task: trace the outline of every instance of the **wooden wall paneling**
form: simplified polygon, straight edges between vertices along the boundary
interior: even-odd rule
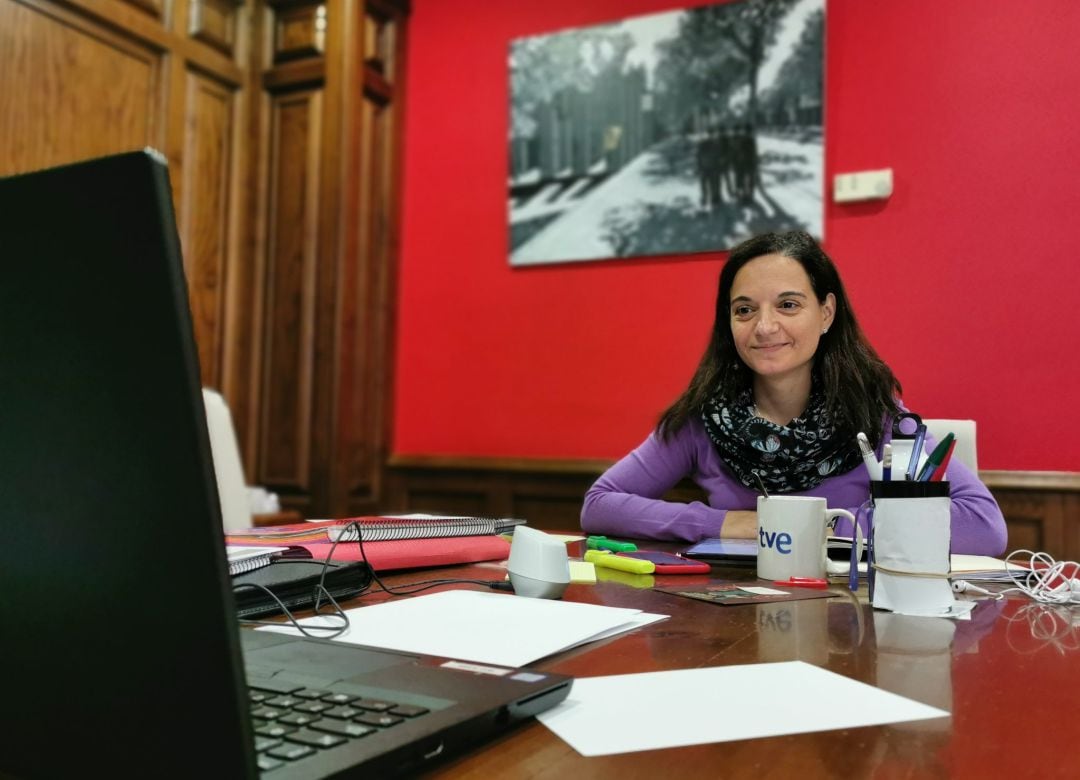
[[[401,5],[378,0],[370,0],[366,3],[362,35],[364,43],[364,63],[367,70],[377,73],[390,83],[396,82],[400,76],[398,65],[397,52],[404,49],[404,16],[408,11]]]
[[[1056,558],[1070,557],[1079,552],[1073,545],[1080,525],[1080,518],[1075,511],[1080,494],[1080,473],[1062,472],[1015,472],[990,470],[980,472],[980,476],[990,488],[1002,509],[1008,526],[1008,550],[1024,549],[1047,552]]]
[[[132,5],[156,18],[165,18],[165,0],[120,0]]]
[[[365,310],[363,291],[366,276],[356,231],[363,178],[366,174],[363,155],[367,144],[360,116],[359,82],[361,67],[361,42],[357,36],[362,5],[349,0],[330,5],[328,13],[334,21],[325,40],[327,49],[328,79],[337,100],[335,116],[334,154],[327,154],[328,176],[333,178],[336,210],[328,215],[327,232],[333,236],[336,251],[325,278],[327,307],[334,313],[327,321],[327,370],[324,374],[328,401],[323,433],[326,456],[326,513],[331,516],[348,516],[348,500],[354,452],[365,444],[362,429],[356,426],[357,410],[363,407],[362,374],[358,366],[368,348],[361,326]],[[361,479],[361,491],[370,487],[370,480]],[[345,20],[344,24],[337,23],[338,16]]]
[[[187,29],[189,35],[229,55],[234,53],[237,41],[237,19],[242,2],[234,0],[188,0]]]
[[[994,491],[1000,507],[1007,520],[1008,532],[1008,550],[1023,549],[1062,553],[1064,541],[1061,512],[1061,497],[1041,494],[1037,492],[1004,490],[999,489]]]
[[[261,83],[269,93],[269,136],[262,164],[267,168],[264,220],[261,225],[267,236],[264,251],[265,310],[260,322],[264,335],[260,364],[256,481],[278,492],[283,504],[308,516],[326,514],[328,488],[326,474],[333,452],[326,433],[333,411],[332,327],[336,314],[332,278],[339,247],[332,224],[339,205],[338,175],[326,159],[339,153],[340,77],[334,70],[342,44],[331,45],[331,56],[326,56],[327,18],[336,20],[329,36],[339,42],[346,34],[340,13],[327,14],[326,5],[292,0],[270,0],[262,24],[267,60]]]
[[[151,146],[163,152],[169,161],[178,229],[183,246],[203,383],[220,387],[229,353],[223,347],[251,335],[227,330],[226,278],[238,261],[249,215],[237,208],[244,203],[236,182],[244,176],[247,157],[235,151],[245,142],[247,119],[241,97],[248,81],[246,27],[233,21],[228,51],[189,37],[187,26],[189,0],[132,3],[125,0],[69,0],[60,4],[43,0],[0,0],[0,173],[31,169]],[[234,20],[246,17],[238,7],[233,9]]]
[[[315,283],[316,312],[313,410],[310,443],[312,452],[311,477],[311,512],[318,516],[334,516],[340,488],[335,477],[336,465],[342,456],[337,422],[340,414],[340,393],[337,339],[346,291],[342,287],[342,275],[354,260],[343,240],[345,234],[346,205],[354,188],[356,145],[351,110],[354,100],[351,90],[356,77],[354,24],[357,12],[352,0],[329,0],[325,4],[303,7],[305,23],[295,23],[295,33],[290,36],[282,32],[277,39],[276,60],[306,55],[321,58],[325,66],[321,167],[321,205],[318,225],[321,247]],[[291,29],[281,25],[280,19],[294,12],[286,8],[279,16],[279,31]]]
[[[249,324],[245,313],[252,307],[251,290],[236,286],[243,283],[253,255],[246,251],[252,214],[248,209],[245,184],[251,162],[245,148],[252,143],[252,114],[248,108],[252,69],[248,11],[242,0],[170,0],[172,97],[169,104],[167,150],[172,178],[203,384],[220,390],[228,401],[240,437],[248,430],[246,396],[250,380],[237,386],[236,377],[246,377],[251,367],[233,362],[250,359],[253,331],[236,327]],[[250,457],[242,458],[250,472]]]
[[[315,279],[318,256],[318,229],[322,91],[305,90],[271,97],[270,140],[268,151],[269,179],[266,258],[267,312],[264,328],[258,482],[280,491],[293,507],[304,511],[309,505],[315,317]]]
[[[1062,558],[1076,562],[1080,561],[1080,493],[1072,493],[1063,496],[1064,539],[1062,553]]]
[[[188,69],[186,73],[183,202],[180,232],[189,284],[189,293],[203,382],[207,386],[218,387],[222,385],[225,326],[226,284],[230,262],[236,262],[234,234],[239,228],[235,216],[234,189],[235,125],[239,107],[236,89],[220,83],[199,71]]]
[[[513,505],[509,514],[514,517],[539,519],[530,523],[535,527],[547,530],[574,530],[579,528],[583,497],[593,480],[574,477],[562,482],[548,478],[540,480],[534,479],[520,481],[514,486]]]
[[[286,505],[310,515],[370,510],[380,499],[388,417],[395,262],[399,56],[407,3],[379,0],[0,0],[0,173],[11,173],[152,145],[168,157],[203,383],[223,391],[233,413],[248,479],[277,491]]]
[[[338,363],[342,371],[340,432],[343,438],[335,483],[345,488],[335,507],[339,513],[352,515],[373,512],[381,492],[391,383],[393,297],[395,293],[395,261],[397,250],[396,172],[398,168],[398,106],[393,85],[380,77],[375,87],[368,63],[373,59],[364,48],[364,84],[358,85],[359,159],[357,197],[351,213],[342,214],[345,223],[357,226],[350,233],[349,240],[355,242],[350,267],[354,274],[342,288],[351,292],[352,298],[343,309]],[[362,23],[366,31],[373,23],[370,12],[365,13]],[[370,36],[362,35],[365,45]]]
[[[336,516],[371,511],[378,502],[383,462],[387,369],[392,354],[389,347],[396,218],[396,120],[393,88],[370,90],[364,51],[365,4],[358,0],[330,0],[324,4],[296,0],[269,0],[262,28],[267,62],[260,84],[269,94],[269,136],[264,164],[268,171],[262,229],[268,236],[259,253],[265,260],[265,308],[261,321],[266,339],[259,358],[258,431],[254,438],[259,465],[256,480],[276,490],[285,504],[310,516]],[[298,96],[308,100],[301,111]]]
[[[300,4],[274,3],[278,11],[275,17],[274,38],[274,62],[281,62],[289,59],[320,56],[324,53],[328,20],[328,12],[326,4]],[[335,12],[335,27],[339,18],[344,22],[347,17]],[[341,6],[335,5],[335,10],[344,10]]]
[[[260,328],[263,300],[261,283],[264,254],[259,251],[257,230],[265,216],[262,206],[258,161],[266,146],[262,107],[265,103],[260,84],[261,27],[257,22],[260,11],[253,0],[246,0],[234,8],[234,34],[231,52],[233,59],[241,66],[234,99],[236,119],[233,125],[231,165],[231,228],[228,238],[228,262],[225,269],[222,325],[225,336],[221,348],[220,388],[230,406],[247,482],[255,485],[256,458],[255,441],[257,426],[253,416],[256,412],[259,387]]]
[[[77,11],[47,2],[0,0],[0,139],[0,176],[148,146],[163,148],[164,134],[163,120],[168,86],[162,62],[163,52],[123,30],[107,27]]]

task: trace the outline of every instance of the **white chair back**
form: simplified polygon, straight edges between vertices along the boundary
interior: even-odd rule
[[[221,507],[224,531],[228,532],[252,527],[252,520],[247,490],[238,443],[229,410],[224,398],[217,392],[208,388],[202,388],[213,460]]]
[[[976,424],[974,420],[968,419],[924,419],[928,434],[933,437],[936,442],[940,442],[947,433],[952,432],[957,441],[952,457],[966,466],[974,472],[978,471],[976,448]]]

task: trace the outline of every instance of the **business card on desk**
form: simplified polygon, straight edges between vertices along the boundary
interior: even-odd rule
[[[802,588],[796,587],[784,590],[742,582],[721,582],[703,586],[688,588],[657,588],[658,591],[726,606],[733,606],[741,604],[755,604],[835,597],[840,594],[826,590]]]

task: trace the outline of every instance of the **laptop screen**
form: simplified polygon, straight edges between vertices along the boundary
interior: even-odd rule
[[[223,532],[186,290],[165,162],[154,152],[139,152],[0,180],[0,436],[0,611],[7,704],[1,716],[0,776],[76,777],[98,768],[110,777],[255,777],[259,766],[284,779],[326,777],[360,769],[373,777],[404,771],[484,739],[565,699],[571,678],[546,672],[482,676],[439,659],[256,631],[239,632],[226,564]]]
[[[254,761],[245,748],[251,740],[233,604],[225,567],[221,517],[210,456],[194,341],[165,163],[148,150],[0,180],[0,408],[3,413],[0,480],[3,532],[0,543],[1,612],[9,708],[5,708],[0,769],[19,775],[76,776],[92,764],[126,775],[141,765],[175,776],[202,776],[207,754],[222,757],[214,765],[219,776],[254,776]],[[201,748],[186,754],[176,746],[195,739]]]

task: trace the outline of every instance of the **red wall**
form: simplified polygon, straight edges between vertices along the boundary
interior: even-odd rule
[[[978,423],[981,468],[1080,471],[1080,436],[1071,408],[1080,393],[1080,265],[1077,261],[1080,177],[1080,57],[1076,57],[1080,4],[1072,0],[874,0],[827,0],[826,182],[836,173],[893,167],[894,195],[883,204],[826,205],[825,247],[838,263],[866,333],[903,382],[907,405],[927,417],[973,417]],[[679,7],[668,0],[412,0],[405,115],[403,212],[393,450],[398,453],[617,458],[644,438],[661,410],[684,388],[706,342],[721,253],[510,269],[507,258],[507,52],[510,39]]]

